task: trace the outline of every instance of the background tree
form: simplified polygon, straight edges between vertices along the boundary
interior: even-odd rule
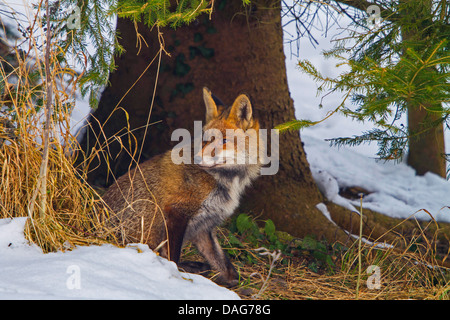
[[[448,120],[450,95],[449,73],[450,57],[448,53],[450,36],[449,13],[449,5],[447,1],[413,0],[403,1],[376,2],[384,21],[378,18],[377,25],[373,24],[374,18],[353,19],[353,28],[349,37],[336,42],[335,48],[325,54],[339,59],[350,68],[336,79],[329,79],[322,75],[307,61],[301,61],[300,65],[303,71],[311,75],[320,83],[322,89],[330,88],[330,91],[340,91],[344,93],[344,101],[336,110],[359,121],[369,121],[375,123],[375,128],[359,136],[332,139],[332,144],[339,145],[348,144],[355,145],[376,140],[379,146],[378,156],[383,159],[400,159],[407,154],[407,163],[421,175],[431,171],[445,178],[446,168],[444,134],[444,123]],[[314,125],[312,121],[293,121],[280,127],[298,130],[302,126]],[[403,114],[407,114],[407,128],[398,123]]]

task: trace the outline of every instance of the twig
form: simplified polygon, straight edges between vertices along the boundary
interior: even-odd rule
[[[362,236],[363,221],[362,206],[363,199],[363,195],[361,193],[360,202],[360,226],[358,244],[358,274],[356,288],[356,298],[358,301],[359,297],[359,289],[360,285],[362,264],[361,257]]]
[[[50,8],[48,0],[46,0],[46,17],[47,21],[46,26],[47,27],[46,34],[46,48],[44,61],[46,77],[46,97],[47,95],[45,110],[44,140],[44,148],[42,158],[38,183],[40,191],[40,218],[43,218],[45,214],[47,203],[47,180],[48,164],[49,150],[50,128],[50,124],[52,113],[52,94],[53,96],[50,69],[50,60],[51,38],[50,13]]]
[[[272,259],[267,277],[264,281],[262,286],[257,294],[253,296],[254,299],[258,299],[262,294],[264,292],[268,285],[268,281],[271,275],[271,273],[275,265],[275,262],[279,259],[281,255],[281,251],[279,250],[278,250],[271,252],[267,249],[263,247],[261,247],[254,250],[258,252],[260,251],[264,251],[258,254],[263,255],[268,255],[273,258]],[[263,277],[260,274],[261,278]]]

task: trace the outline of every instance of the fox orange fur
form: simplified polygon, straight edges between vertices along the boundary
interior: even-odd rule
[[[198,160],[192,164],[173,164],[170,151],[147,160],[118,179],[102,197],[113,213],[112,223],[117,227],[119,238],[125,243],[143,242],[151,248],[160,250],[160,255],[178,263],[184,242],[191,241],[212,267],[220,272],[218,281],[230,285],[237,284],[238,274],[220,246],[216,236],[216,227],[233,214],[239,203],[240,197],[244,190],[260,173],[261,163],[245,163],[229,160],[248,159],[250,154],[259,150],[250,150],[247,142],[240,145],[225,139],[220,140],[211,138],[209,142],[204,140],[202,149],[194,158]],[[246,95],[239,95],[230,107],[225,107],[211,93],[208,88],[203,88],[203,96],[206,107],[206,123],[203,128],[204,135],[212,129],[221,133],[225,138],[227,129],[235,130],[237,136],[258,135],[259,123],[253,119],[251,102]]]

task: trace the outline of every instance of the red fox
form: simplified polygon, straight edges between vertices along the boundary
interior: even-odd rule
[[[231,107],[226,107],[204,87],[203,96],[206,107],[206,122],[203,129],[203,143],[192,164],[175,164],[172,160],[170,151],[147,160],[118,179],[104,194],[103,199],[112,211],[112,224],[117,227],[119,239],[125,244],[140,242],[147,244],[153,250],[159,250],[161,256],[173,261],[178,264],[182,247],[185,242],[190,241],[194,244],[213,269],[219,271],[218,282],[233,286],[238,282],[238,274],[220,246],[216,236],[216,227],[233,214],[239,203],[240,197],[246,187],[260,175],[261,164],[258,160],[248,164],[251,154],[258,153],[257,146],[250,146],[251,139],[255,137],[258,142],[259,122],[253,118],[250,99],[244,93],[238,96]],[[235,143],[228,136],[231,129],[234,133],[234,137],[246,143]]]

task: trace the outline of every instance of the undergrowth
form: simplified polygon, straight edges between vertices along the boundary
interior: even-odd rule
[[[244,299],[275,299],[286,300],[311,299],[450,299],[450,269],[429,264],[430,258],[416,248],[425,244],[413,238],[403,251],[399,251],[395,247],[371,245],[363,242],[359,248],[357,240],[347,245],[339,243],[329,243],[312,235],[300,239],[277,230],[271,220],[259,221],[245,214],[240,214],[232,219],[219,233],[222,244],[240,275],[239,285],[232,289]],[[198,260],[202,259],[191,245],[184,249],[183,259]],[[214,279],[214,273],[209,275]]]
[[[101,203],[99,196],[85,181],[87,171],[77,170],[74,164],[76,151],[79,147],[76,137],[70,131],[70,116],[76,100],[76,88],[81,75],[61,61],[62,49],[56,45],[56,40],[51,38],[50,28],[44,28],[49,18],[47,5],[46,22],[43,18],[44,14],[38,10],[33,17],[36,23],[34,28],[30,28],[28,36],[20,41],[14,38],[9,40],[7,33],[0,39],[7,48],[9,53],[6,57],[0,56],[0,218],[28,217],[25,234],[29,240],[39,245],[44,252],[69,249],[77,245],[98,244],[114,240],[109,229],[105,223],[108,215]],[[46,39],[45,45],[38,44],[34,39]],[[21,43],[20,48],[12,43]],[[0,27],[5,28],[0,20]],[[39,6],[44,8],[42,1]]]

